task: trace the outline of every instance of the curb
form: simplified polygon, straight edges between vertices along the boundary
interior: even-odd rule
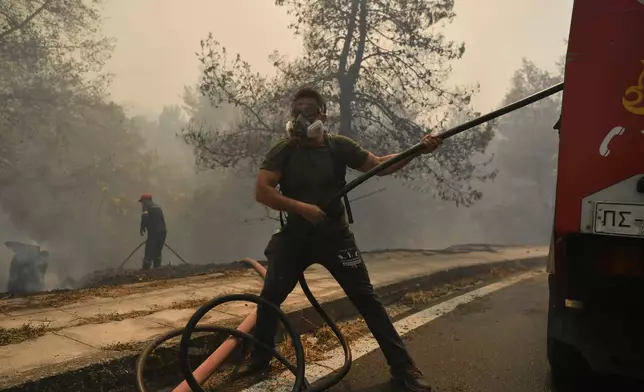
[[[57,374],[5,388],[0,392],[57,392],[63,390],[71,392],[82,391],[119,391],[124,392],[137,391],[136,386],[135,366],[139,352],[130,351],[74,370],[62,371]],[[385,306],[396,302],[409,291],[421,290],[448,283],[464,278],[476,276],[480,277],[493,276],[493,269],[513,267],[521,269],[532,269],[546,266],[546,257],[535,257],[517,260],[508,260],[487,264],[458,267],[375,288],[376,292]],[[163,384],[164,380],[170,381],[183,378],[177,366],[177,347],[157,348],[159,360],[150,362],[154,367],[148,375]],[[288,313],[288,318],[299,333],[309,332],[321,326],[324,322],[314,309],[310,307]],[[357,316],[357,311],[346,296],[321,304],[332,319],[342,321]],[[214,350],[226,337],[209,337],[193,339],[203,347]],[[209,355],[210,351],[201,355],[193,355],[193,369]]]

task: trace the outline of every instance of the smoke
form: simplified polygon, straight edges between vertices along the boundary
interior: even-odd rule
[[[154,164],[144,170],[134,166],[109,177],[110,187],[117,186],[117,191],[78,186],[58,197],[30,199],[25,205],[36,207],[36,219],[32,213],[27,221],[20,221],[21,202],[10,204],[17,207],[11,219],[0,212],[0,235],[3,240],[30,241],[39,240],[38,244],[50,253],[50,262],[45,281],[46,289],[73,288],[73,281],[97,270],[117,267],[143,239],[138,232],[140,208],[136,200],[140,192],[151,192],[164,210],[169,230],[167,243],[189,262],[195,264],[228,262],[246,257],[263,258],[263,250],[270,236],[279,226],[254,199],[254,177],[226,171],[198,170],[193,152],[178,135],[190,116],[178,107],[168,107],[156,118],[136,117],[132,120],[143,143],[140,154],[151,154]],[[547,242],[551,221],[554,178],[538,179],[533,172],[514,173],[517,165],[516,158],[507,156],[516,147],[516,140],[534,146],[533,128],[541,132],[536,139],[556,140],[556,132],[551,130],[557,111],[554,103],[549,111],[536,116],[533,108],[516,113],[501,125],[484,159],[494,154],[499,176],[491,183],[481,184],[484,198],[469,208],[458,208],[452,203],[434,199],[429,191],[418,191],[394,177],[375,178],[350,193],[350,199],[360,198],[352,203],[355,221],[353,228],[361,248],[365,250],[388,248],[441,248],[464,243],[491,243],[498,244],[543,243]],[[25,194],[53,195],[51,181],[19,182],[20,193],[13,191],[16,199]],[[0,288],[5,288],[11,251],[3,247],[0,251]],[[524,165],[540,165],[540,155],[532,156],[516,150],[522,159],[533,159]],[[142,249],[127,263],[126,268],[139,268],[142,257]],[[166,249],[163,263],[177,265],[180,261]],[[556,155],[556,143],[543,151]],[[539,184],[543,195],[538,194],[534,184]],[[506,129],[529,122],[530,126]],[[18,228],[29,228],[26,235]],[[349,180],[358,174],[349,173]]]
[[[34,243],[50,253],[45,289],[71,288],[75,280],[95,271],[118,267],[129,253],[144,239],[139,234],[140,207],[137,202],[140,192],[150,192],[165,211],[168,228],[167,243],[189,262],[196,264],[227,262],[245,257],[263,258],[263,250],[271,235],[279,226],[279,222],[254,200],[254,173],[243,174],[220,170],[201,171],[195,164],[194,152],[178,135],[190,120],[218,128],[235,120],[238,114],[232,107],[213,109],[207,99],[188,87],[183,93],[183,106],[168,106],[153,114],[129,104],[127,111],[103,95],[82,93],[89,84],[72,82],[67,77],[55,78],[57,69],[39,69],[40,64],[52,64],[43,53],[31,62],[19,57],[11,58],[13,68],[8,66],[0,72],[2,93],[13,94],[15,99],[2,100],[0,111],[0,240]],[[559,114],[559,102],[555,99],[516,112],[500,122],[488,151],[476,160],[483,161],[494,155],[492,163],[499,173],[495,181],[479,185],[484,197],[470,208],[458,208],[452,203],[434,199],[430,188],[420,191],[396,178],[375,178],[353,191],[349,198],[356,198],[376,192],[352,203],[356,224],[352,227],[363,250],[390,248],[440,248],[461,243],[492,243],[501,244],[546,243],[552,222],[556,161],[557,136],[552,127]],[[503,104],[555,83],[562,75],[551,75],[525,62],[513,80],[511,89]],[[1,245],[0,250],[0,292],[6,287],[12,251]],[[125,268],[140,268],[143,253],[141,249],[129,261]],[[180,264],[179,260],[165,249],[163,263]],[[24,64],[36,76],[24,79]],[[150,96],[155,89],[141,89],[137,94]],[[154,56],[140,56],[156,62]]]

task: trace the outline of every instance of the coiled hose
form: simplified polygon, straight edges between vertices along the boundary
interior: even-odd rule
[[[258,346],[269,352],[290,370],[295,376],[292,392],[299,392],[305,389],[311,392],[325,391],[342,380],[350,370],[352,357],[348,342],[336,324],[324,310],[311,292],[303,275],[298,279],[305,295],[315,309],[329,326],[339,341],[345,354],[345,360],[343,365],[334,376],[312,387],[305,378],[305,362],[303,348],[299,335],[295,330],[284,312],[277,306],[256,295],[250,294],[238,294],[228,295],[216,298],[201,306],[190,319],[185,328],[173,330],[157,338],[147,346],[140,356],[137,365],[137,385],[140,392],[147,392],[143,382],[143,372],[147,359],[154,349],[171,338],[182,336],[179,351],[181,370],[187,383],[194,392],[206,392],[199,384],[195,378],[189,362],[189,344],[192,334],[196,332],[214,332],[227,333],[237,338],[253,342]],[[275,312],[281,320],[293,343],[296,355],[296,364],[294,365],[287,360],[274,348],[268,347],[250,335],[234,329],[214,326],[197,326],[200,320],[211,310],[217,306],[234,301],[245,301],[265,306]],[[445,139],[550,96],[563,90],[563,82],[549,88],[439,134],[440,138]],[[389,160],[384,162],[358,177],[349,183],[330,200],[327,207],[367,180],[391,166],[418,154],[423,149],[423,144],[417,144]]]
[[[185,328],[174,329],[155,338],[144,350],[139,357],[136,366],[137,387],[140,392],[147,392],[144,382],[144,372],[147,361],[153,351],[166,341],[181,336],[181,342],[179,350],[181,371],[184,375],[186,382],[194,392],[205,391],[198,383],[189,364],[188,355],[189,344],[192,334],[201,332],[226,333],[236,338],[251,341],[274,356],[290,371],[295,375],[294,391],[301,391],[303,386],[308,391],[322,391],[326,390],[344,378],[350,369],[352,357],[348,342],[338,327],[319,303],[312,293],[303,275],[298,279],[305,295],[315,309],[329,326],[339,341],[343,349],[345,357],[344,363],[337,376],[311,389],[308,382],[304,376],[303,348],[299,336],[283,311],[260,297],[252,294],[243,294],[229,295],[216,298],[203,305],[197,311],[188,322]],[[256,340],[253,336],[234,329],[210,325],[197,326],[200,320],[211,310],[217,306],[234,301],[245,301],[260,304],[267,304],[272,311],[276,311],[293,343],[296,356],[296,364],[294,365],[286,359],[274,348],[267,347],[264,343]],[[302,368],[301,377],[299,367]],[[300,367],[300,355],[302,360]]]

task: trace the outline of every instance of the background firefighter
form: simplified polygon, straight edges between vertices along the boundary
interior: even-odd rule
[[[156,268],[160,267],[162,259],[162,252],[165,242],[167,231],[163,211],[160,206],[153,202],[151,194],[143,193],[139,200],[142,206],[142,210],[140,230],[141,237],[147,232],[147,240],[145,246],[145,252],[143,262],[143,269],[146,270],[152,267]]]

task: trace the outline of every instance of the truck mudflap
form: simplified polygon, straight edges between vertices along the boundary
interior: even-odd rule
[[[625,303],[620,303],[620,298],[607,298],[599,303],[590,304],[576,301],[566,301],[565,307],[550,306],[548,317],[548,339],[558,344],[562,343],[576,351],[592,370],[599,373],[622,376],[644,380],[644,296],[637,298],[628,298]],[[556,287],[556,280],[554,275],[549,275],[549,287],[551,298],[555,297]],[[640,281],[639,285],[644,285],[644,281]],[[635,281],[627,284],[637,284]]]

